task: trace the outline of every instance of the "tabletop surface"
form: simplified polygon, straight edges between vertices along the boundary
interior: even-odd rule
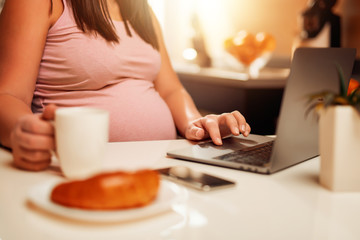
[[[312,159],[272,175],[264,175],[178,160],[166,157],[166,151],[193,144],[185,140],[173,140],[169,141],[157,141],[109,143],[104,165],[104,170],[134,170],[144,168],[158,168],[170,166],[187,166],[195,170],[236,181],[235,187],[205,192],[184,188],[182,201],[176,203],[167,211],[153,216],[130,221],[102,222],[90,222],[74,220],[48,212],[29,202],[28,191],[35,185],[58,179],[63,179],[58,164],[54,163],[48,170],[41,172],[29,172],[16,169],[11,162],[12,158],[10,152],[0,149],[0,240],[34,239],[39,240],[78,239],[202,239],[360,239],[360,193],[333,193],[318,184],[319,158]]]

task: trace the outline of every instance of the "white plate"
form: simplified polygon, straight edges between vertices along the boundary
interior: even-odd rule
[[[180,203],[186,200],[188,194],[186,189],[174,183],[163,180],[161,182],[157,198],[149,205],[143,207],[121,210],[82,210],[84,209],[66,207],[55,203],[50,200],[50,195],[54,187],[62,181],[56,180],[58,181],[51,181],[33,186],[28,193],[28,198],[32,203],[41,208],[52,213],[65,217],[83,221],[100,222],[127,221],[148,217],[170,210],[173,205]]]

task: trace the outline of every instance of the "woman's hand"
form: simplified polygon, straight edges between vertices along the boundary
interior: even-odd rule
[[[245,119],[242,114],[238,111],[234,111],[230,113],[224,113],[220,115],[214,115],[212,114],[195,120],[191,122],[185,132],[185,137],[190,140],[202,140],[210,137],[216,145],[222,145],[222,137],[224,137],[231,134],[236,135],[243,134],[244,136],[248,136],[251,130],[249,124],[247,124]]]
[[[56,108],[54,105],[48,105],[45,109],[43,113],[38,115],[26,115],[20,119],[11,134],[11,142],[14,161],[16,166],[22,169],[34,171],[38,171],[46,169],[51,164],[51,155],[50,150],[54,150],[55,146],[54,135],[54,130],[53,125],[48,121],[54,119],[54,113]]]

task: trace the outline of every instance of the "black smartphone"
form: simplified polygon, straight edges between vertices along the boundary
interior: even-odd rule
[[[204,173],[196,171],[184,166],[176,166],[160,169],[157,171],[165,178],[180,184],[202,191],[208,191],[217,189],[227,187],[235,186],[235,182]]]

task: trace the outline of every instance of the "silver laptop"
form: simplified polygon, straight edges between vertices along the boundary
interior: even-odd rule
[[[337,64],[342,68],[346,80],[349,81],[351,75],[356,53],[356,49],[344,48],[300,48],[295,51],[291,66],[290,72],[284,92],[276,132],[276,138],[252,134],[247,137],[239,136],[237,137],[233,136],[223,139],[223,146],[217,146],[210,141],[200,143],[186,148],[170,151],[166,154],[171,157],[202,163],[267,174],[273,173],[312,158],[318,155],[318,132],[317,119],[314,113],[306,116],[307,102],[307,95],[324,90],[329,90],[338,91],[339,87],[339,83],[336,65]]]

